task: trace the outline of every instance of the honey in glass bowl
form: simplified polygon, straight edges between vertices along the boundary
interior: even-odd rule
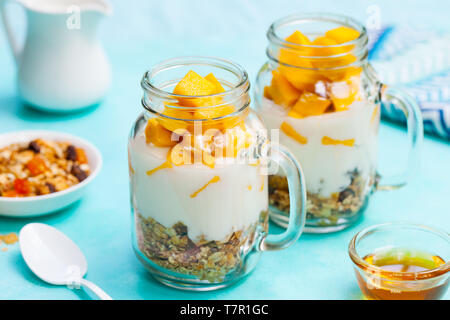
[[[358,233],[351,241],[349,247],[350,258],[354,263],[357,282],[365,298],[373,300],[433,300],[442,298],[448,288],[450,265],[448,261],[450,250],[450,242],[448,233],[430,228],[425,226],[405,223],[388,223],[367,228]]]

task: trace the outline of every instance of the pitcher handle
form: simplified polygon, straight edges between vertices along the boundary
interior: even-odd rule
[[[283,168],[288,180],[288,186],[290,198],[290,204],[289,223],[287,229],[281,234],[270,234],[260,240],[259,250],[269,251],[284,249],[295,243],[302,234],[306,219],[306,190],[303,171],[300,165],[292,154],[283,146],[271,144],[270,149],[270,159],[274,161]]]
[[[0,8],[1,16],[8,41],[14,57],[16,64],[18,63],[21,55],[22,49],[19,45],[16,37],[13,32],[9,18],[6,11],[6,6],[11,0],[0,0]]]
[[[383,102],[391,103],[399,107],[403,112],[406,118],[408,139],[409,143],[408,159],[408,163],[404,172],[387,178],[381,178],[383,183],[377,186],[376,190],[391,190],[401,188],[408,182],[410,178],[416,171],[418,169],[420,157],[420,153],[423,140],[423,122],[421,112],[419,107],[415,100],[407,93],[394,87],[390,87],[383,85],[381,90]]]

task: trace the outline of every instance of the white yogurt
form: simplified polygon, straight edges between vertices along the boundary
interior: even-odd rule
[[[146,144],[143,132],[129,144],[129,151],[131,164],[134,171],[132,175],[132,186],[133,202],[136,210],[144,217],[151,217],[166,227],[170,227],[180,221],[188,227],[188,236],[195,241],[202,236],[207,240],[222,241],[234,231],[242,230],[257,222],[262,211],[266,211],[268,207],[267,177],[260,174],[258,167],[245,164],[238,164],[233,158],[218,164],[212,169],[202,164],[176,166],[159,170],[148,176],[146,172],[159,166],[166,161],[169,148],[161,148]],[[194,198],[190,196],[216,176],[220,178],[219,182],[211,183]]]
[[[263,98],[261,114],[268,129],[280,129],[281,124],[285,121],[294,128],[296,132],[307,138],[307,144],[301,144],[280,130],[280,143],[288,147],[302,165],[308,192],[316,193],[328,198],[333,193],[341,191],[350,184],[351,178],[348,172],[357,169],[367,181],[373,176],[377,160],[377,137],[379,113],[376,105],[365,102],[357,101],[350,105],[348,110],[344,111],[324,114],[317,116],[312,116],[300,119],[289,117],[286,110],[282,107],[275,104],[270,100]],[[355,139],[354,146],[334,145],[322,145],[322,139],[325,135],[336,140]]]

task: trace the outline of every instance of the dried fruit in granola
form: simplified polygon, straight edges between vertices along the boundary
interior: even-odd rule
[[[36,139],[26,143],[17,143],[9,145],[0,149],[0,196],[5,197],[22,197],[43,195],[56,192],[61,191],[77,184],[87,178],[90,173],[90,169],[87,157],[83,149],[77,147],[67,142],[52,141],[40,139]]]
[[[159,223],[151,217],[145,217],[137,212],[135,218],[138,248],[146,257],[154,263],[166,269],[185,274],[198,276],[199,280],[206,280],[212,282],[220,282],[230,272],[242,266],[246,252],[242,250],[250,250],[257,226],[260,223],[265,230],[267,230],[267,212],[262,212],[259,220],[245,229],[233,232],[222,241],[207,240],[203,237],[196,241],[189,238],[188,233],[188,227],[180,221],[171,227],[166,227]]]

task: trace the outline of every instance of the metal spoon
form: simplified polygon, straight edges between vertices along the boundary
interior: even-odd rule
[[[81,251],[74,242],[61,232],[53,227],[39,223],[31,223],[24,226],[19,233],[19,238],[20,248],[24,259],[29,268],[41,279],[46,282],[55,285],[65,285],[71,288],[79,288],[81,285],[89,289],[102,300],[111,300],[113,299],[95,284],[83,278],[87,271],[87,262],[85,257]]]

